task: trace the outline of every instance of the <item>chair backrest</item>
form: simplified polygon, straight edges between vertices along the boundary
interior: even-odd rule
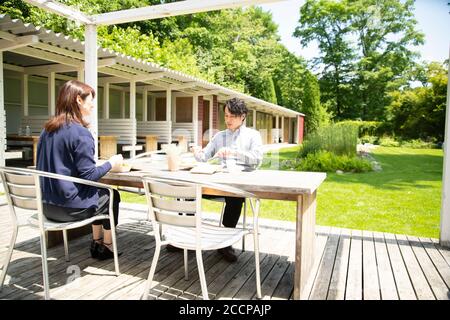
[[[17,207],[22,209],[33,210],[38,210],[38,198],[40,198],[39,190],[37,190],[36,185],[37,177],[30,173],[19,172],[13,169],[8,169],[0,168],[0,172],[3,182],[6,195],[8,199],[13,207]]]
[[[192,227],[197,226],[197,220],[201,207],[201,187],[191,183],[180,183],[157,178],[145,177],[143,179],[148,203],[150,208],[151,219],[156,222],[162,224],[169,224],[177,226]]]

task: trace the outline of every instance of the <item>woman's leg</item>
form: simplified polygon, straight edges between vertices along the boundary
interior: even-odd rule
[[[101,224],[92,224],[92,228],[93,240],[94,240],[99,243],[102,243],[103,233],[103,229]]]

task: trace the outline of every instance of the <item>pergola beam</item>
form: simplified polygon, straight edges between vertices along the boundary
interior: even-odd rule
[[[201,0],[191,0],[187,1],[179,1],[171,3],[150,6],[117,11],[100,14],[91,16],[93,23],[99,25],[109,25],[125,23],[146,20],[163,18],[173,16],[183,15],[231,8],[254,5],[264,3],[277,2],[283,0],[243,0],[239,1],[233,0],[211,0],[207,1]],[[26,0],[29,1],[36,2],[31,0]]]
[[[39,43],[39,39],[38,36],[34,35],[29,35],[27,36],[22,36],[14,38],[14,40],[10,40],[0,39],[0,52],[3,51],[9,51],[13,50],[17,48],[25,47],[35,43]]]
[[[43,9],[59,15],[84,24],[92,24],[92,19],[88,16],[81,12],[70,7],[60,3],[56,1],[48,0],[23,0],[30,4],[34,5]]]
[[[99,81],[100,84],[107,83],[113,84],[118,83],[129,83],[130,81],[139,82],[149,81],[159,79],[163,77],[165,73],[163,72],[155,72],[155,73],[132,76],[126,78],[122,77],[108,77],[100,78]]]

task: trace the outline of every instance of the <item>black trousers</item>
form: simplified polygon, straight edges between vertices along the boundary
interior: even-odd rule
[[[225,206],[222,224],[226,227],[235,228],[239,220],[242,208],[245,198],[237,197],[222,197],[207,195],[203,195],[203,198],[208,199],[221,198],[225,198]]]
[[[97,210],[93,208],[71,208],[54,205],[43,203],[43,212],[47,219],[59,222],[73,222],[87,219],[97,215],[109,214],[109,204],[110,202],[109,191],[105,189],[98,189],[99,201]],[[114,195],[113,204],[114,222],[116,226],[118,222],[119,211],[120,195],[117,190],[113,190]],[[104,230],[110,230],[111,228],[109,219],[100,219],[102,220],[97,220],[92,223],[94,225],[103,225]]]

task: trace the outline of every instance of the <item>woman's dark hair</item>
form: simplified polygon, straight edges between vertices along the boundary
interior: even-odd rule
[[[247,107],[244,101],[240,99],[236,98],[231,98],[233,99],[228,100],[224,106],[224,111],[226,106],[227,109],[228,107],[229,112],[234,115],[240,116],[241,115],[247,115],[248,111]]]
[[[94,99],[95,95],[95,91],[93,88],[86,84],[76,80],[70,80],[63,85],[59,91],[59,92],[56,104],[55,116],[50,119],[44,126],[45,130],[48,132],[53,132],[57,130],[66,123],[76,122],[87,128],[89,124],[83,120],[81,111],[77,101],[77,95],[84,101],[90,93]]]

